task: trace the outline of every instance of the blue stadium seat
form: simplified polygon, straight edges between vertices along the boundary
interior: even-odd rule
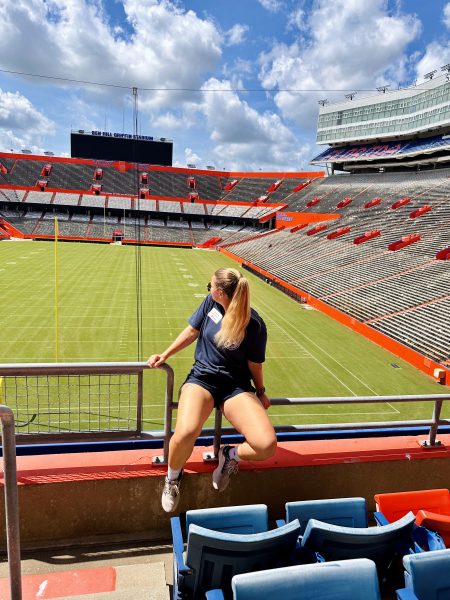
[[[450,549],[444,549],[431,552],[406,556],[403,559],[405,583],[405,588],[397,591],[397,596],[399,600],[441,600],[450,598]]]
[[[264,532],[268,530],[268,511],[267,506],[263,504],[257,505],[249,505],[202,509],[192,510],[186,512],[186,531],[189,532],[190,525],[194,524],[209,529],[222,532],[241,534],[251,534]]]
[[[388,567],[394,557],[412,552],[413,544],[412,533],[415,518],[413,513],[409,513],[391,525],[364,528],[346,527],[326,523],[313,519],[309,521],[301,542],[302,547],[319,553],[326,561],[356,558],[367,558],[373,560],[381,570],[381,574]]]
[[[236,575],[232,580],[233,600],[279,600],[351,600],[380,600],[380,594],[376,566],[372,561],[365,559],[350,560],[297,566],[240,575]],[[221,590],[215,590],[206,594],[208,600],[223,600],[224,596]]]
[[[366,500],[360,496],[353,498],[344,498],[313,500],[290,502],[286,503],[286,521],[291,523],[295,518],[299,520],[301,528],[301,534],[303,534],[310,519],[313,518],[329,524],[360,528],[367,527],[367,521]]]
[[[268,569],[288,565],[299,535],[300,527],[299,522],[295,521],[277,529],[269,531],[261,531],[267,517],[263,514],[268,508],[257,504],[252,518],[251,506],[207,509],[197,511],[189,511],[189,523],[187,527],[186,559],[183,555],[184,545],[180,521],[178,517],[171,518],[173,549],[174,585],[174,599],[188,598],[193,599],[203,597],[206,591],[216,588],[224,589],[225,595],[231,595],[231,578],[236,574]],[[217,524],[217,529],[206,528],[193,522],[197,516],[198,521],[211,526]],[[241,531],[241,533],[230,533],[230,531]],[[253,530],[257,533],[244,533]]]

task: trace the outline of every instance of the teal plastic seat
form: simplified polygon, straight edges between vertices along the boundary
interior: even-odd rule
[[[381,570],[386,569],[396,555],[403,555],[409,552],[414,545],[412,534],[415,518],[414,514],[410,512],[401,519],[389,525],[363,528],[346,527],[325,523],[312,518],[308,523],[301,542],[302,547],[311,549],[319,553],[327,561],[340,560],[356,558],[367,558],[373,560]]]
[[[263,504],[255,505],[232,506],[226,507],[190,510],[186,512],[186,530],[189,531],[190,525],[194,524],[200,526],[217,531],[240,534],[251,534],[264,532],[268,530],[268,511],[267,506]]]
[[[231,578],[237,574],[289,565],[299,535],[300,527],[298,520],[277,529],[267,531],[267,508],[264,504],[236,507],[207,509],[187,512],[186,519],[187,543],[184,559],[184,543],[180,521],[178,517],[171,518],[173,548],[174,586],[174,600],[203,598],[207,591],[216,588],[222,588],[226,597],[231,597]]]
[[[405,583],[405,588],[397,591],[397,597],[401,600],[441,600],[450,599],[450,549],[445,549],[424,553],[405,556],[403,560]]]
[[[366,502],[365,498],[359,497],[345,498],[312,500],[291,502],[286,503],[286,521],[289,522],[297,518],[299,520],[301,528],[301,534],[303,534],[308,523],[309,519],[313,518],[326,523],[348,527],[363,528],[367,527],[367,517]]]
[[[234,600],[301,600],[380,600],[380,593],[375,563],[367,559],[356,559],[351,560],[295,566],[233,576],[232,583],[232,588]],[[224,596],[221,591],[216,590],[207,594],[207,600],[223,600]]]

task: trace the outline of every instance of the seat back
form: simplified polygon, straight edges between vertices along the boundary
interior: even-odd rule
[[[403,492],[378,494],[374,496],[376,504],[377,510],[383,513],[389,522],[393,522],[411,511],[415,514],[420,510],[427,510],[437,513],[450,515],[450,494],[448,489],[433,489],[429,490],[423,490]]]
[[[231,578],[237,574],[263,570],[287,565],[296,544],[300,529],[298,521],[294,521],[280,528],[261,533],[245,535],[217,532],[209,530],[194,524],[190,525],[186,554],[186,564],[190,572],[183,576],[183,580],[180,590],[194,599],[204,597],[205,592],[212,589],[221,588],[227,598],[231,595]]]
[[[416,515],[416,524],[438,533],[442,538],[446,546],[450,548],[450,515],[439,514],[425,510],[419,510]]]
[[[372,561],[365,559],[352,560],[294,566],[259,572],[237,575],[232,580],[233,595],[235,600],[280,600],[337,600],[380,600],[380,595],[376,567]]]
[[[444,600],[450,598],[450,549],[447,549],[406,556],[402,559],[405,570],[405,586],[411,589],[419,600]]]
[[[309,521],[302,540],[302,546],[320,553],[327,560],[338,560],[354,558],[367,558],[372,560],[379,566],[387,566],[395,554],[400,551],[406,553],[407,549],[412,546],[412,532],[415,518],[412,512],[401,519],[386,526],[363,528],[350,528],[328,524],[313,519]]]
[[[262,504],[254,505],[247,505],[191,510],[186,512],[186,532],[189,533],[190,527],[193,524],[215,531],[239,534],[251,534],[265,532],[268,530],[268,510],[266,505]]]
[[[317,500],[290,502],[286,503],[286,521],[289,522],[297,518],[299,520],[302,534],[305,530],[308,523],[309,519],[313,518],[326,523],[349,527],[363,528],[367,527],[367,519],[366,502],[364,498],[360,497],[346,498]]]

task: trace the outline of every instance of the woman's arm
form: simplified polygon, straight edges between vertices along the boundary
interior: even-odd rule
[[[163,353],[151,355],[147,361],[147,363],[151,368],[155,368],[166,362],[169,357],[185,348],[195,341],[198,337],[199,331],[194,328],[189,324],[178,336],[174,341]]]
[[[256,388],[258,398],[265,409],[268,409],[270,406],[270,400],[266,394],[264,387],[263,372],[263,363],[256,363],[248,360],[247,362],[251,375],[253,381]],[[263,388],[264,390],[263,392],[258,392],[258,390],[262,390]]]

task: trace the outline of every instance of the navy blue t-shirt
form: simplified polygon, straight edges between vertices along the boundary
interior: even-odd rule
[[[247,362],[263,363],[265,359],[265,353],[267,338],[267,331],[264,321],[255,310],[251,309],[251,317],[246,329],[245,337],[240,346],[234,349],[219,348],[214,339],[216,333],[220,330],[222,319],[225,313],[223,307],[214,301],[209,294],[189,319],[189,324],[199,332],[195,353],[195,362],[190,374],[197,376],[213,374],[228,379],[233,379],[236,383],[249,381],[251,377]]]

